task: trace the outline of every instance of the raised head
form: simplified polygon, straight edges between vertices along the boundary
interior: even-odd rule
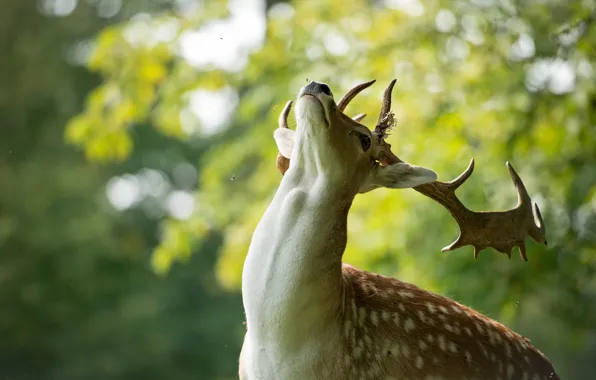
[[[343,112],[350,101],[360,92],[373,84],[375,80],[356,85],[336,103],[329,87],[324,83],[311,82],[299,91],[296,110],[297,127],[295,131],[288,129],[287,120],[292,102],[287,103],[279,118],[279,127],[274,134],[279,150],[277,165],[282,174],[294,167],[303,167],[306,176],[329,178],[325,185],[351,189],[354,194],[366,192],[379,187],[398,188],[411,187],[446,207],[460,226],[460,237],[442,251],[448,251],[467,245],[473,246],[475,258],[483,248],[491,247],[510,256],[513,248],[517,246],[523,259],[527,260],[525,249],[525,237],[529,235],[536,242],[546,244],[544,223],[538,207],[530,198],[521,179],[508,162],[507,167],[518,193],[518,205],[511,210],[499,212],[474,212],[465,207],[454,193],[469,177],[474,169],[473,159],[462,174],[451,182],[438,182],[435,171],[405,163],[394,154],[385,139],[394,122],[391,106],[391,94],[396,80],[391,81],[384,93],[380,113],[375,128],[371,131],[359,122],[366,116],[362,114],[351,118]]]
[[[353,189],[353,193],[366,192],[378,187],[399,188],[408,188],[435,181],[438,175],[432,170],[401,162],[381,163],[387,153],[382,139],[377,135],[359,122],[365,115],[359,115],[353,119],[342,112],[350,100],[363,89],[371,85],[374,81],[368,82],[353,90],[336,103],[331,90],[326,84],[312,81],[298,93],[295,112],[297,123],[296,132],[287,128],[287,118],[292,102],[287,104],[280,118],[280,125],[274,134],[280,153],[278,160],[278,167],[283,174],[293,166],[302,168],[307,175],[324,178],[328,186],[335,186]]]

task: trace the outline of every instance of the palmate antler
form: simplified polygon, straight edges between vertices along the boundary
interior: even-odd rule
[[[519,247],[522,260],[527,261],[525,245],[525,238],[528,234],[535,242],[546,245],[545,228],[540,211],[536,203],[532,202],[522,181],[509,162],[505,163],[515,186],[518,196],[518,204],[511,210],[499,212],[478,212],[469,210],[456,196],[455,192],[472,174],[474,167],[474,160],[472,159],[466,170],[451,182],[442,182],[438,181],[414,187],[415,190],[443,205],[449,211],[460,227],[460,235],[453,243],[443,248],[443,252],[450,251],[468,245],[474,246],[474,257],[477,258],[480,251],[490,246],[500,252],[507,254],[510,259],[514,247]],[[388,131],[394,124],[393,114],[391,110],[391,96],[396,80],[392,80],[384,93],[382,105],[376,126],[372,133],[377,140],[377,159],[381,165],[390,165],[394,163],[403,162],[391,150],[391,145],[385,141]],[[373,84],[374,80],[356,86],[346,93],[338,103],[338,109],[342,112],[351,100],[360,92]],[[287,118],[292,102],[288,102],[281,114],[279,120],[279,126],[287,128]],[[289,165],[289,160],[278,154],[278,167],[283,174]],[[364,113],[353,118],[358,121],[364,118]]]
[[[527,234],[538,243],[546,244],[545,229],[541,214],[537,204],[532,202],[522,181],[509,162],[505,163],[515,186],[518,197],[518,204],[511,210],[500,212],[478,212],[472,211],[465,207],[454,193],[470,176],[474,168],[474,160],[472,159],[466,170],[451,182],[442,182],[438,181],[414,187],[415,190],[431,198],[447,208],[460,227],[460,236],[451,244],[443,248],[443,252],[453,250],[463,246],[470,245],[474,247],[474,257],[477,258],[479,252],[487,247],[491,247],[511,257],[511,252],[514,247],[519,247],[522,260],[527,261],[525,246],[525,238]],[[391,146],[385,141],[386,131],[393,125],[393,115],[391,111],[391,95],[395,80],[393,80],[384,92],[382,106],[377,124],[373,132],[376,137],[381,148],[377,159],[384,165],[402,161],[391,152]]]

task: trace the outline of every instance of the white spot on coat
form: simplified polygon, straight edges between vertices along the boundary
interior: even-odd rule
[[[431,314],[434,313],[435,313],[435,307],[431,302],[427,302],[427,306],[428,310]]]
[[[424,361],[422,357],[421,356],[417,356],[416,361],[416,366],[419,370],[420,369],[423,367],[424,363]]]
[[[379,321],[377,312],[373,310],[370,315],[371,321],[373,325],[377,326]]]

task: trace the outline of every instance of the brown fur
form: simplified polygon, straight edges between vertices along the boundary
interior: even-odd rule
[[[526,339],[504,326],[457,302],[401,281],[361,270],[344,263],[343,272],[345,291],[341,321],[342,327],[344,363],[351,379],[432,379],[535,380],[559,380],[549,360]]]

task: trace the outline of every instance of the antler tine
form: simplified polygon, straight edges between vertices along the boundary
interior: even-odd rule
[[[286,103],[278,119],[278,128],[288,128],[287,120],[293,103],[292,99]],[[290,159],[284,156],[278,152],[276,162],[276,166],[283,176],[287,170],[289,167]]]
[[[383,165],[389,165],[393,163],[402,162],[391,150],[391,145],[384,140],[387,136],[387,131],[394,125],[394,117],[391,111],[391,101],[392,91],[397,79],[393,79],[385,90],[383,96],[383,100],[377,123],[372,133],[377,139],[378,152],[377,153],[377,160]]]
[[[444,253],[468,245],[474,246],[474,257],[478,258],[479,252],[486,248],[491,247],[511,257],[511,252],[517,245],[523,260],[527,261],[525,242],[525,238],[528,234],[537,243],[546,244],[545,228],[539,208],[531,199],[521,179],[508,161],[506,165],[516,189],[518,197],[518,203],[516,207],[507,211],[493,212],[477,212],[469,210],[456,196],[455,192],[471,175],[474,169],[473,158],[464,172],[450,182],[443,182],[437,181],[414,187],[415,190],[443,205],[457,222],[460,228],[460,234],[454,242],[442,249]],[[391,93],[396,80],[392,80],[383,95],[383,103],[376,128],[373,133],[378,137],[378,150],[377,160],[383,165],[388,165],[402,161],[391,151],[391,146],[385,140],[387,130],[393,123],[393,116],[390,109],[391,105]]]
[[[532,212],[533,218],[532,228],[529,232],[530,237],[538,243],[541,243],[547,245],[545,238],[545,226],[538,205],[532,201],[521,179],[511,164],[507,161],[506,165],[517,192],[518,198],[517,208],[522,208],[526,209],[528,213]]]
[[[352,118],[354,121],[359,122],[363,120],[367,115],[366,113],[362,113],[357,115]]]
[[[454,191],[458,189],[471,175],[473,172],[475,165],[475,163],[474,158],[472,158],[467,168],[457,177],[451,181],[449,183],[449,187],[453,189]]]
[[[343,112],[351,100],[362,91],[367,88],[371,86],[372,84],[376,82],[376,80],[371,80],[371,81],[359,84],[354,87],[345,94],[340,100],[337,104],[338,109],[342,112]]]
[[[383,97],[382,106],[379,115],[376,128],[374,129],[379,129],[379,132],[385,132],[381,131],[381,127],[387,129],[393,125],[392,119],[390,124],[386,124],[388,120],[386,119],[391,118],[392,113],[391,112],[391,103],[392,91],[394,86],[396,82],[396,79],[393,79],[388,86],[384,92]]]
[[[289,100],[284,107],[278,118],[278,127],[281,128],[288,128],[288,124],[287,121],[293,102],[292,100]]]
[[[530,235],[532,239],[538,243],[543,243],[546,247],[547,241],[545,235],[545,225],[539,208],[536,202],[532,202],[532,209],[534,217],[534,222],[537,230],[531,230],[529,235]]]
[[[506,161],[506,166],[514,184],[518,197],[518,203],[517,207],[522,207],[531,203],[531,200],[525,187],[521,179],[510,163]]]

